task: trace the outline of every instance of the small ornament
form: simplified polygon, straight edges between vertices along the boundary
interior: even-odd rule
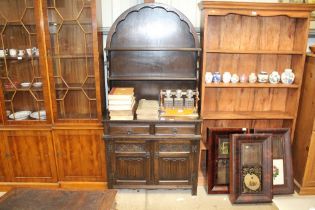
[[[258,75],[258,82],[261,83],[267,83],[268,81],[268,77],[269,79],[268,73],[264,71],[261,71]]]
[[[245,83],[248,82],[248,78],[246,74],[242,74],[240,77],[240,81],[241,83]]]
[[[255,83],[257,81],[257,77],[255,73],[251,73],[249,76],[249,83]]]
[[[231,78],[231,82],[235,84],[236,83],[238,83],[240,79],[238,75],[237,74],[233,74]]]
[[[281,82],[285,84],[291,84],[293,83],[295,78],[295,74],[293,73],[292,69],[285,69],[283,73],[281,75]]]
[[[220,83],[221,81],[221,76],[220,72],[214,72],[213,76],[213,80],[211,80],[215,83]]]
[[[224,72],[222,77],[222,81],[225,83],[230,83],[231,79],[231,73],[229,72]]]
[[[205,76],[205,80],[206,84],[212,83],[213,77],[212,73],[210,72],[206,72]]]
[[[277,71],[273,71],[269,76],[269,82],[272,84],[278,84],[280,81],[280,75]]]

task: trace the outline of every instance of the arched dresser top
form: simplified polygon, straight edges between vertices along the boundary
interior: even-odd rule
[[[186,16],[176,9],[167,5],[156,3],[146,3],[137,5],[127,10],[116,19],[109,32],[106,47],[109,48],[195,48],[199,47],[199,41],[195,30],[193,26]]]

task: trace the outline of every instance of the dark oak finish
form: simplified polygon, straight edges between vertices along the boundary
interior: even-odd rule
[[[265,134],[233,134],[230,146],[230,193],[229,198],[232,203],[251,203],[268,202],[272,202],[273,195],[272,194],[272,154],[271,135]],[[244,185],[245,185],[243,177],[243,167],[254,165],[260,167],[260,189],[255,192],[244,192]],[[249,147],[249,154],[245,154],[247,147]],[[259,148],[257,151],[253,149],[255,147]]]
[[[242,134],[247,132],[247,129],[237,128],[208,128],[207,135],[207,140],[206,144],[207,152],[207,166],[206,164],[207,172],[207,190],[208,194],[229,194],[229,168],[230,164],[229,155],[230,142],[232,134]],[[229,151],[221,151],[225,149]],[[218,166],[223,165],[220,167]]]
[[[111,28],[108,36],[106,49],[109,66],[108,84],[109,88],[116,87],[134,87],[136,100],[145,99],[159,100],[160,89],[189,89],[198,90],[199,80],[197,65],[198,54],[200,50],[197,35],[192,25],[186,17],[177,10],[166,5],[149,3],[138,5],[127,10],[117,19]],[[104,122],[108,169],[109,188],[142,188],[146,189],[167,188],[177,188],[192,189],[192,194],[197,194],[197,179],[199,156],[200,126],[200,120],[164,121],[152,120],[110,121],[107,116]]]
[[[17,188],[10,191],[0,198],[0,209],[8,209],[31,210],[36,209],[41,210],[54,210],[58,209],[62,210],[79,210],[77,209],[86,210],[115,210],[115,196],[117,192],[115,190],[95,191],[54,190],[40,189]]]
[[[288,129],[255,129],[253,133],[257,133],[272,134],[271,138],[272,144],[272,159],[275,160],[282,160],[283,162],[283,172],[279,172],[283,174],[284,178],[284,183],[280,185],[277,185],[273,184],[272,191],[274,195],[279,194],[290,194],[294,193],[293,177],[293,173],[292,160],[290,130]]]
[[[298,117],[297,122],[297,128],[295,134],[292,148],[293,152],[293,164],[295,184],[296,190],[301,194],[315,194],[315,173],[314,169],[315,157],[315,94],[315,57],[313,53],[307,56],[306,62],[305,71],[303,82],[301,99]]]

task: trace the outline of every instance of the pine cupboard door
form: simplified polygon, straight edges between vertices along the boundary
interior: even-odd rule
[[[53,134],[55,145],[56,159],[57,157],[58,176],[60,181],[100,181],[104,182],[106,180],[105,173],[105,157],[104,146],[102,138],[102,130],[54,130]]]
[[[11,170],[11,181],[18,182],[57,182],[57,176],[56,169],[51,132],[43,130],[39,131],[4,131],[4,135],[6,146],[6,151],[5,155],[9,161],[10,166]]]
[[[162,185],[191,185],[193,176],[196,176],[193,171],[193,163],[194,165],[193,156],[193,147],[190,141],[180,141],[176,140],[174,141],[165,142],[163,141],[157,141],[154,146],[154,176],[155,184]]]
[[[108,150],[111,150],[109,158],[110,174],[110,184],[112,188],[112,185],[145,185],[150,184],[150,180],[151,160],[151,146],[150,141],[140,140],[125,140],[121,139],[123,140],[111,141],[108,146]]]

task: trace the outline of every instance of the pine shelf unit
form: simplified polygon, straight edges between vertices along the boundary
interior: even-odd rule
[[[315,7],[305,4],[265,3],[214,2],[208,1],[202,1],[199,5],[202,11],[202,41],[203,45],[201,91],[201,113],[203,120],[203,136],[205,141],[207,128],[214,127],[231,128],[236,127],[259,128],[290,128],[292,136],[294,132],[301,88],[309,27],[310,13]],[[205,73],[218,71],[222,74],[226,71],[240,75],[244,74],[248,75],[252,72],[257,74],[263,70],[269,73],[275,70],[281,74],[285,68],[291,68],[296,76],[294,84],[290,85],[282,84],[257,83],[217,84],[205,84]]]

